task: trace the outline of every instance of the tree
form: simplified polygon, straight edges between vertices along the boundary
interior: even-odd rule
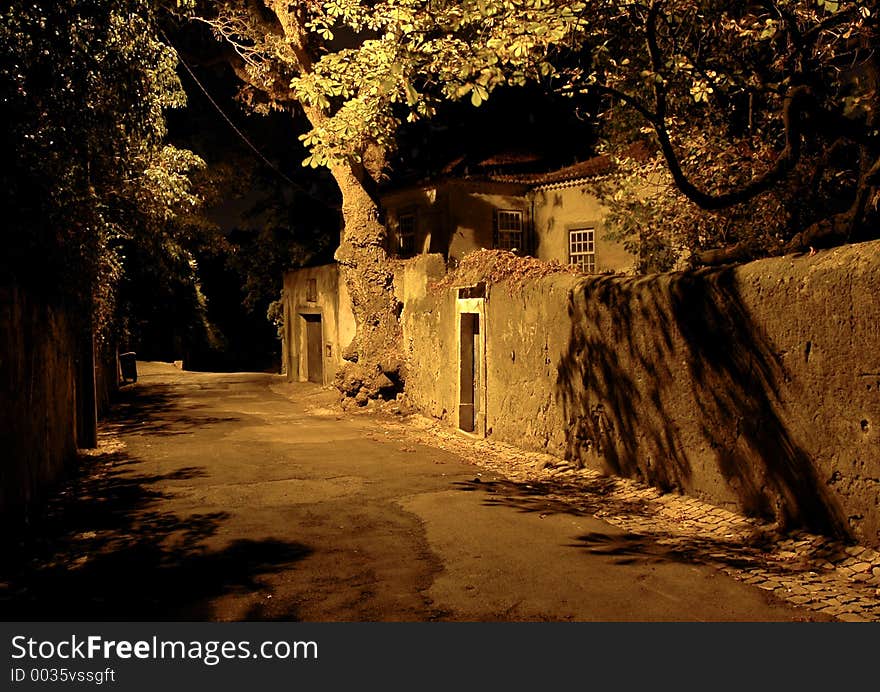
[[[194,189],[203,202],[196,211],[177,218],[175,236],[180,236],[198,269],[190,290],[183,290],[179,305],[198,297],[193,287],[201,290],[200,310],[154,312],[154,319],[143,327],[164,332],[164,351],[157,357],[169,360],[183,357],[189,369],[277,369],[280,360],[278,327],[266,319],[270,304],[279,300],[283,272],[310,262],[330,260],[338,238],[338,193],[328,172],[321,175],[298,165],[305,155],[304,145],[291,135],[291,115],[279,111],[255,116],[236,101],[237,81],[222,56],[222,47],[198,25],[181,24],[166,16],[162,36],[179,50],[179,71],[187,96],[187,107],[168,113],[169,140],[179,147],[194,151],[206,164],[193,178]],[[153,297],[152,280],[141,290],[130,284],[140,309],[149,310]],[[169,333],[188,336],[168,338]],[[143,340],[135,349],[144,350]],[[199,328],[200,321],[211,329]]]
[[[604,95],[606,110],[602,117],[615,148],[651,133],[664,168],[630,160],[628,182],[634,187],[660,183],[662,191],[652,197],[649,209],[632,189],[610,199],[622,224],[631,223],[656,241],[663,225],[688,229],[679,242],[692,251],[716,244],[727,247],[698,255],[701,262],[716,262],[856,240],[875,233],[880,177],[880,134],[878,130],[880,63],[877,53],[877,2],[762,0],[746,3],[723,0],[608,1],[586,13],[570,46],[573,52],[557,61],[559,85],[574,97]]]
[[[549,2],[542,9],[518,2],[510,13],[494,12],[494,20],[518,32],[512,48],[518,57],[516,74],[508,74],[496,65],[501,43],[484,46],[472,42],[467,34],[477,34],[486,20],[476,3],[429,2],[401,0],[382,2],[337,1],[292,3],[279,0],[241,1],[210,4],[200,16],[229,47],[233,66],[245,85],[242,96],[258,110],[298,108],[307,117],[311,130],[300,137],[310,150],[305,166],[327,166],[342,193],[343,228],[336,255],[350,294],[357,328],[355,339],[343,357],[357,365],[346,368],[341,388],[362,403],[381,392],[402,388],[405,373],[399,350],[399,304],[393,294],[393,270],[384,246],[385,230],[381,223],[377,192],[395,145],[395,136],[402,122],[433,116],[438,102],[466,97],[479,106],[496,86],[505,83],[522,83],[548,73],[549,65],[540,61],[540,53],[565,35],[574,16],[567,7],[554,16]]]
[[[3,206],[6,211],[2,280],[18,282],[70,305],[91,340],[92,331],[106,337],[115,319],[115,287],[126,266],[121,250],[125,244],[164,235],[175,217],[199,203],[190,190],[189,174],[202,164],[192,153],[165,144],[165,110],[185,103],[175,69],[177,56],[157,38],[153,3],[146,0],[62,0],[45,6],[16,0],[4,10],[0,32],[2,103],[4,134]]]
[[[638,229],[643,242],[664,245],[662,225],[687,229],[675,242],[690,251],[721,244],[725,249],[700,254],[700,261],[718,261],[857,240],[876,234],[880,176],[880,56],[878,52],[878,3],[852,0],[604,0],[597,2],[530,0],[481,0],[456,4],[419,2],[418,14],[433,27],[424,31],[437,61],[422,62],[411,52],[405,57],[426,79],[441,78],[447,87],[440,94],[450,99],[468,93],[477,106],[499,85],[536,81],[572,97],[575,106],[591,112],[607,138],[607,150],[624,162],[624,197],[616,207],[621,231]],[[660,152],[654,163],[628,155],[639,141]],[[469,44],[454,61],[443,46],[458,40]],[[654,186],[656,192],[646,206],[645,189]]]
[[[876,204],[878,174],[876,12],[864,3],[782,0],[741,3],[734,0],[470,0],[328,0],[292,4],[277,0],[214,3],[201,17],[229,47],[233,63],[245,86],[242,96],[257,109],[298,108],[306,115],[312,129],[300,137],[311,150],[305,165],[329,167],[343,195],[344,230],[337,254],[352,298],[358,329],[349,357],[362,367],[345,389],[372,393],[389,378],[397,384],[403,377],[396,347],[400,327],[375,191],[384,175],[402,123],[435,116],[441,102],[464,99],[479,107],[497,87],[535,83],[571,95],[577,105],[592,109],[598,98],[607,108],[594,116],[617,144],[629,144],[651,132],[676,189],[692,204],[709,211],[738,207],[740,217],[756,218],[743,205],[761,205],[769,192],[777,198],[763,207],[762,217],[772,216],[773,204],[787,204],[790,220],[807,224],[798,239],[787,228],[777,236],[791,248],[820,237],[853,238],[863,231]],[[822,204],[804,205],[797,185],[811,184],[823,192],[833,192],[835,205],[848,195],[850,203],[819,219]],[[694,234],[697,244],[719,239],[719,234]]]
[[[292,178],[265,166],[249,152],[237,155],[228,148],[222,152],[223,160],[209,165],[208,172],[214,180],[215,193],[206,197],[205,210],[221,220],[216,231],[222,241],[207,246],[197,254],[202,285],[208,301],[208,318],[223,332],[224,350],[222,359],[212,358],[213,367],[256,369],[277,368],[280,363],[279,341],[283,338],[282,278],[285,272],[295,268],[331,261],[338,233],[338,210],[323,202],[314,190],[296,183],[294,178],[315,177],[306,171]],[[278,125],[285,125],[283,135],[290,134],[287,119],[276,113]],[[304,156],[300,143],[292,139],[299,160]],[[274,132],[264,117],[259,123],[260,128]]]

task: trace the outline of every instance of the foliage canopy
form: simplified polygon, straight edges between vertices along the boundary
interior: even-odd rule
[[[433,117],[442,101],[467,99],[479,107],[497,87],[537,83],[568,96],[602,126],[610,153],[623,152],[632,141],[651,140],[659,153],[655,162],[641,169],[637,162],[624,165],[616,199],[609,197],[620,233],[646,235],[646,243],[670,244],[659,223],[682,229],[671,245],[694,250],[720,243],[761,252],[861,237],[873,223],[877,208],[880,148],[877,124],[878,96],[877,3],[851,0],[600,0],[588,3],[576,0],[384,0],[333,0],[296,5],[296,38],[271,16],[281,3],[220,2],[215,13],[204,17],[234,50],[248,84],[246,97],[258,108],[288,107],[293,101],[324,114],[302,138],[311,150],[305,165],[364,164],[377,177],[371,150],[390,151],[402,122]]]
[[[176,55],[157,38],[153,3],[146,0],[63,0],[45,5],[15,0],[4,9],[0,29],[0,88],[3,92],[2,119],[8,124],[4,131],[3,204],[8,213],[2,274],[5,281],[15,280],[73,302],[83,317],[95,318],[98,333],[106,331],[114,316],[114,293],[126,260],[123,249],[127,243],[142,241],[189,267],[185,250],[173,234],[174,220],[198,205],[188,176],[202,165],[197,156],[166,144],[165,110],[184,105],[184,95],[176,74]]]

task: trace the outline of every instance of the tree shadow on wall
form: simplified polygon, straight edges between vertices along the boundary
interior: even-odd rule
[[[231,541],[219,548],[208,547],[230,515],[223,511],[181,516],[162,507],[169,497],[156,486],[170,480],[189,480],[205,472],[193,467],[179,469],[169,474],[137,474],[137,460],[122,452],[99,454],[48,501],[43,512],[17,531],[5,530],[1,547],[4,557],[0,572],[0,619],[8,621],[212,620],[217,616],[210,601],[227,594],[249,594],[262,590],[265,576],[287,569],[313,552],[307,545],[272,539]],[[261,618],[261,612],[252,609],[248,617]],[[288,613],[286,619],[295,619],[295,613]]]
[[[787,379],[786,371],[768,338],[744,308],[732,267],[679,274],[634,278],[606,277],[584,280],[571,293],[569,307],[571,330],[568,346],[558,366],[557,394],[567,422],[566,457],[584,463],[599,462],[608,473],[635,478],[665,490],[689,491],[694,488],[694,459],[715,460],[720,474],[746,513],[779,522],[782,529],[799,525],[830,535],[847,536],[848,528],[837,505],[818,478],[809,455],[796,442],[785,421],[785,410],[779,394]]]

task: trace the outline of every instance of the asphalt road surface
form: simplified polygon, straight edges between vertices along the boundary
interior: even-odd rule
[[[816,615],[774,602],[762,591],[647,544],[637,553],[588,550],[585,545],[614,545],[629,538],[607,523],[578,513],[523,511],[522,497],[529,492],[444,450],[415,444],[402,432],[383,430],[369,416],[344,414],[333,408],[334,393],[307,383],[287,383],[280,375],[185,373],[168,364],[139,363],[140,380],[126,391],[101,430],[102,446],[87,473],[50,505],[50,512],[22,552],[27,562],[5,578],[4,618],[71,620],[496,621],[652,621],[805,620]]]

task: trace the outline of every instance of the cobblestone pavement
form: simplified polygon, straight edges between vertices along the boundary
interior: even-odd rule
[[[680,559],[710,565],[733,578],[771,592],[774,597],[806,609],[825,613],[838,620],[853,622],[880,621],[880,553],[864,546],[849,545],[799,530],[781,535],[774,526],[683,495],[665,493],[628,479],[605,476],[592,470],[575,468],[572,464],[551,455],[525,451],[502,443],[465,436],[419,414],[400,418],[379,416],[385,435],[452,451],[487,471],[507,479],[507,491],[523,509],[542,507],[548,514],[556,504],[559,510],[590,514],[629,532],[631,555],[639,555],[650,541]],[[589,548],[598,552],[609,548],[598,543]],[[621,554],[621,545],[615,545],[615,554]],[[480,473],[474,482],[481,482]]]

